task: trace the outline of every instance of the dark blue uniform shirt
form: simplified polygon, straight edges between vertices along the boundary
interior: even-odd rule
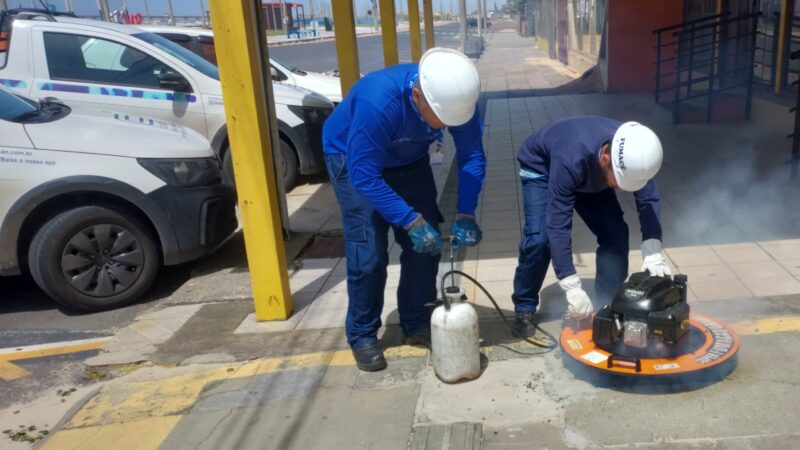
[[[395,225],[406,226],[416,217],[413,209],[389,187],[381,175],[384,169],[403,166],[414,162],[425,156],[432,141],[442,138],[442,131],[433,129],[424,122],[411,99],[411,89],[418,72],[418,64],[400,64],[370,74],[356,82],[342,103],[336,107],[323,127],[323,149],[326,154],[346,154],[349,175],[354,188],[369,201],[386,220]],[[457,209],[459,213],[474,214],[484,178],[485,158],[482,143],[482,125],[477,107],[475,114],[465,125],[448,128],[455,142],[459,174],[458,198]]]
[[[609,188],[602,175],[599,165],[599,156],[602,145],[610,141],[622,122],[607,118],[586,116],[568,118],[549,124],[525,140],[517,155],[522,171],[548,176],[549,197],[547,208],[547,229],[554,270],[559,280],[576,272],[572,259],[572,244],[571,240],[572,222],[576,193],[596,193]],[[642,189],[634,193],[641,227],[642,239],[662,239],[662,232],[659,220],[660,212],[660,198],[655,181],[651,179]]]

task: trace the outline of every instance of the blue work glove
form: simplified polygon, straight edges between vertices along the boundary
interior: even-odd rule
[[[453,244],[453,251],[458,251],[462,245],[470,247],[478,244],[482,239],[482,233],[473,216],[464,214],[458,214],[451,228],[451,235],[455,237]]]
[[[423,219],[422,214],[418,214],[415,220],[405,227],[413,244],[413,250],[418,253],[429,253],[433,255],[439,254],[442,248],[442,242],[438,231]]]

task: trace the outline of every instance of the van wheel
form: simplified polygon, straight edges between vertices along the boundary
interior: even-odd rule
[[[284,184],[286,192],[292,190],[296,183],[299,175],[299,165],[297,156],[291,146],[283,140],[280,140],[280,146],[282,158]]]
[[[147,227],[135,216],[100,206],[86,206],[76,208],[60,214],[45,224],[36,234],[29,248],[29,265],[31,274],[39,287],[50,297],[67,308],[85,311],[96,311],[116,308],[137,301],[152,285],[159,267],[158,252],[155,241]]]
[[[282,156],[283,173],[285,190],[288,192],[294,187],[299,175],[299,165],[297,157],[291,146],[282,139],[280,141],[280,148]],[[226,183],[235,187],[235,182],[231,152],[228,147],[223,156],[223,170]]]

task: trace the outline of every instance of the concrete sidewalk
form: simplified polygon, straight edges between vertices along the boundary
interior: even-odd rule
[[[665,146],[665,164],[657,178],[664,200],[663,222],[666,252],[674,269],[688,275],[692,308],[730,323],[743,338],[737,369],[717,384],[649,387],[640,383],[604,387],[593,377],[580,377],[564,367],[560,350],[545,352],[510,337],[486,298],[469,286],[468,295],[480,314],[485,368],[479,380],[447,386],[434,376],[426,350],[401,345],[394,292],[399,278],[399,249],[392,247],[381,343],[387,348],[389,369],[376,373],[358,372],[343,335],[346,296],[343,258],[304,258],[290,271],[295,313],[287,322],[256,323],[248,297],[249,275],[243,265],[208,271],[122,331],[100,356],[88,362],[93,374],[118,376],[97,385],[61,422],[42,449],[233,449],[610,448],[796,448],[800,432],[797,427],[800,380],[796,367],[800,352],[800,184],[788,180],[786,135],[792,127],[791,115],[779,106],[756,100],[751,123],[672,126],[670,116],[654,104],[650,95],[570,94],[559,88],[578,76],[546,56],[512,31],[497,30],[490,35],[483,58],[477,63],[485,90],[485,144],[489,165],[478,214],[485,240],[462,257],[461,268],[481,280],[508,314],[513,310],[510,295],[522,220],[515,153],[524,138],[547,122],[570,115],[595,114],[643,122],[657,130]],[[323,183],[293,191],[292,223],[301,230],[314,232],[337,230],[339,223],[330,187]],[[573,240],[576,266],[587,287],[593,285],[595,241],[585,225],[576,216]],[[557,335],[565,303],[550,273],[543,292],[543,328]],[[444,164],[434,167],[443,212],[451,214],[454,186],[452,141],[446,140]],[[619,195],[631,230],[631,270],[641,267],[638,226],[632,195]],[[0,422],[15,427],[18,416],[2,411]],[[533,96],[516,97],[508,91],[530,92]],[[21,407],[22,413],[35,418],[35,410]]]

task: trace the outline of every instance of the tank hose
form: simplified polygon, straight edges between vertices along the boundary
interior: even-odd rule
[[[537,330],[547,337],[548,342],[540,342],[532,339],[519,336],[515,333],[513,327],[508,319],[494,299],[481,283],[469,275],[459,270],[451,269],[442,276],[440,282],[440,288],[441,294],[444,299],[445,305],[449,305],[449,300],[445,294],[446,292],[445,282],[448,277],[453,277],[453,285],[455,282],[454,275],[459,275],[469,280],[485,294],[493,304],[496,311],[510,331],[512,335],[523,339],[534,346],[546,349],[546,352],[532,353],[528,353],[516,350],[506,346],[500,345],[502,347],[515,353],[526,355],[539,355],[554,350],[558,345],[557,339],[552,335],[543,329],[537,324],[534,325]]]

